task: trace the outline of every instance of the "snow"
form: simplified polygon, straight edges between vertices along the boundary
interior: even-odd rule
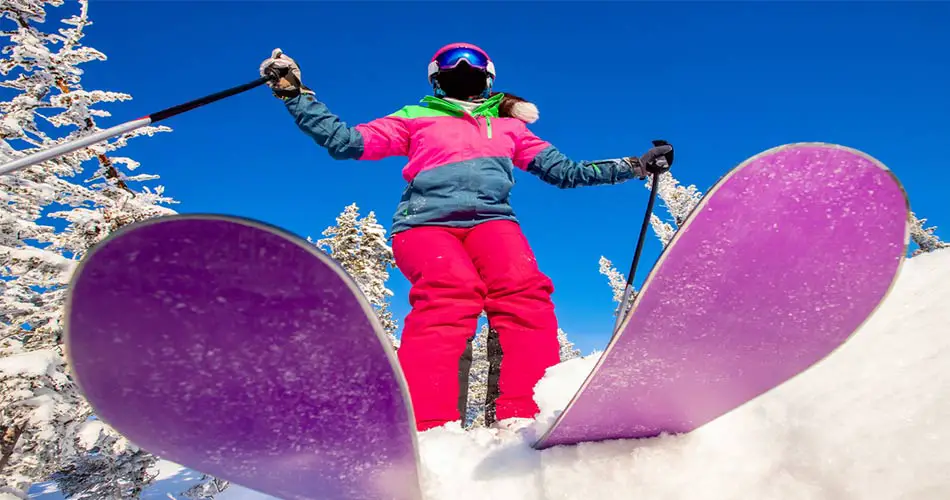
[[[48,349],[22,353],[2,358],[0,358],[0,376],[7,377],[29,377],[54,376],[55,372],[55,368],[60,362],[59,358],[53,350]]]
[[[537,422],[520,434],[478,428],[467,432],[454,424],[419,434],[426,499],[462,500],[491,498],[544,499],[684,499],[904,500],[950,498],[950,334],[950,250],[939,250],[908,259],[890,296],[850,342],[811,369],[770,392],[690,434],[649,439],[585,444],[536,452],[529,445],[571,397],[595,363],[599,353],[568,360],[551,369],[535,390],[542,411]],[[164,498],[186,489],[199,475],[162,461],[163,474],[143,498]],[[234,485],[216,497],[220,500],[255,500],[269,497]],[[48,484],[34,486],[30,498],[49,500],[62,498]]]
[[[91,449],[99,441],[100,437],[105,430],[105,424],[99,420],[89,420],[82,424],[77,434],[77,440],[84,449]]]

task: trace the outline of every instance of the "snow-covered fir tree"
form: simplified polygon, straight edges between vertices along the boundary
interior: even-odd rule
[[[473,427],[480,427],[485,425],[485,414],[489,372],[491,365],[488,359],[488,348],[490,329],[488,324],[484,324],[475,335],[471,342],[472,354],[472,359],[469,372],[466,413],[462,424]]]
[[[660,175],[658,186],[657,197],[666,209],[671,218],[669,222],[663,220],[655,214],[655,209],[650,220],[651,226],[664,247],[669,243],[676,231],[685,221],[702,198],[702,194],[695,185],[683,186],[669,171]],[[647,189],[652,188],[652,179],[649,179],[646,184]]]
[[[612,300],[617,303],[617,308],[614,313],[615,317],[619,312],[620,303],[622,300],[626,285],[626,278],[615,268],[610,260],[601,255],[599,262],[599,272],[607,277],[609,285],[613,293]],[[628,312],[636,294],[634,292],[628,305],[624,313]]]
[[[559,328],[558,331],[558,338],[560,346],[560,361],[562,362],[579,357],[581,353],[580,349],[576,348],[575,344],[567,338],[566,332]]]
[[[486,323],[478,331],[472,339],[472,359],[469,374],[466,411],[463,417],[463,425],[470,427],[478,427],[485,426],[487,418],[493,420],[494,416],[488,403],[488,390],[491,370],[498,371],[501,358],[495,355],[493,362],[488,353],[500,353],[500,347],[498,343],[497,333]],[[560,346],[560,362],[566,361],[580,356],[581,352],[567,336],[563,329],[558,328],[557,336]],[[486,318],[484,311],[481,317]]]
[[[67,499],[103,499],[128,500],[139,498],[145,487],[152,483],[157,474],[152,468],[157,460],[155,456],[138,448],[103,424],[94,421],[86,426],[79,437],[80,443],[89,450],[53,475],[59,489]]]
[[[314,244],[338,262],[355,281],[375,311],[394,347],[398,348],[399,342],[395,335],[397,325],[390,309],[389,299],[394,293],[385,286],[389,276],[388,267],[396,267],[392,250],[387,242],[386,231],[378,222],[373,211],[360,218],[358,205],[354,203],[346,207],[336,219],[336,225],[329,227],[322,232],[323,237]],[[313,239],[307,238],[312,243]]]
[[[231,482],[206,475],[202,475],[200,484],[199,482],[181,494],[185,497],[192,500],[213,500],[215,496],[226,490]]]
[[[0,208],[0,370],[0,488],[23,495],[32,482],[42,481],[58,470],[76,494],[118,499],[116,484],[143,485],[150,480],[146,470],[152,460],[140,451],[118,445],[120,438],[112,429],[88,419],[92,411],[71,380],[61,344],[63,308],[66,287],[77,262],[88,248],[122,225],[174,211],[160,205],[174,202],[163,195],[163,188],[142,185],[158,176],[132,173],[140,166],[134,159],[113,154],[135,137],[171,130],[166,127],[145,127],[121,136],[0,177],[3,204]],[[0,163],[100,130],[95,120],[112,116],[97,105],[132,99],[127,93],[83,89],[81,64],[107,59],[103,53],[80,43],[90,23],[87,0],[6,0],[0,4],[0,34],[3,38],[0,71]],[[67,11],[59,26],[47,24],[47,9],[54,7]],[[109,491],[103,497],[94,491]],[[77,473],[75,480],[65,478]]]
[[[656,207],[650,215],[650,223],[655,234],[665,248],[699,202],[703,195],[694,185],[684,186],[668,171],[660,175],[657,190],[657,197],[665,208],[670,218],[665,221],[656,214]],[[599,273],[607,277],[609,285],[613,293],[613,301],[617,303],[617,309],[614,314],[618,314],[626,283],[626,277],[614,267],[611,261],[602,255],[599,261]],[[625,313],[628,312],[637,293],[636,289],[632,291]],[[646,189],[652,189],[652,178],[648,178],[645,184]]]
[[[919,248],[912,253],[912,256],[916,256],[922,253],[931,252],[938,249],[950,247],[950,243],[942,242],[934,233],[937,227],[923,227],[927,220],[926,218],[918,219],[915,213],[911,211],[910,218],[911,225],[910,234],[912,240]]]

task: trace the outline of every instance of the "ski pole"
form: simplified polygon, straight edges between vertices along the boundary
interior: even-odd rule
[[[647,206],[634,255],[617,315],[617,319],[614,326],[614,334],[618,331],[626,315],[627,304],[633,289],[633,281],[641,254],[654,204],[658,189],[659,177],[660,174],[653,174],[652,184]],[[666,161],[661,158],[659,161]]]
[[[42,150],[3,164],[0,168],[0,175],[4,175],[74,151],[127,132],[152,124],[205,105],[246,91],[266,83],[270,78],[262,77],[253,81],[211,94],[152,113],[144,117],[129,121],[94,133],[87,136]]]

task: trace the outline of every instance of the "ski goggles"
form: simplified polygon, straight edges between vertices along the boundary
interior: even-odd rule
[[[428,69],[428,74],[430,81],[435,74],[442,71],[458,67],[463,61],[472,67],[486,71],[493,79],[495,76],[495,69],[493,63],[487,55],[482,51],[475,48],[462,46],[448,49],[440,52],[430,63]]]

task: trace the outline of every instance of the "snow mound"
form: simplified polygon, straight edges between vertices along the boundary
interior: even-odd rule
[[[535,500],[590,498],[603,499],[822,499],[922,499],[950,498],[950,364],[950,249],[908,259],[888,299],[844,347],[796,378],[688,435],[639,440],[592,443],[537,452],[529,446],[560,409],[564,407],[597,361],[598,353],[554,366],[536,388],[536,398],[542,410],[536,425],[520,435],[497,435],[485,428],[466,433],[455,425],[419,434],[427,499],[454,500],[496,498]]]

